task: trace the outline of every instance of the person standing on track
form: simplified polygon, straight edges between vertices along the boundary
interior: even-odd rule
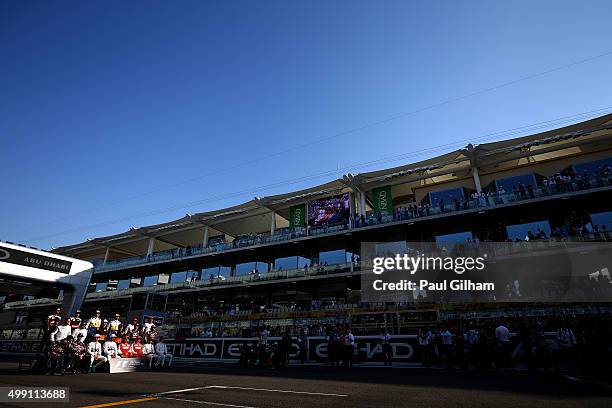
[[[88,320],[87,324],[87,328],[89,337],[93,337],[95,334],[99,334],[100,326],[101,328],[102,321],[100,317],[100,310],[96,310],[93,316]]]
[[[123,335],[134,340],[138,337],[139,337],[141,330],[141,326],[138,321],[138,317],[133,317],[131,323],[128,324],[125,329]]]
[[[120,319],[120,314],[115,314],[115,317],[109,323],[109,327],[108,334],[109,336],[114,334],[115,336],[119,336],[121,335],[121,331],[123,327],[123,324]]]
[[[151,333],[155,330],[156,325],[154,324],[154,320],[152,316],[148,316],[145,323],[144,323],[142,331],[142,336],[145,338],[150,337]]]
[[[77,309],[74,316],[70,318],[70,324],[73,331],[73,335],[75,335],[74,332],[76,330],[80,327],[83,321],[81,317],[81,311]]]
[[[512,365],[511,344],[510,342],[511,338],[510,332],[502,319],[498,326],[495,330],[495,336],[498,343],[498,351],[497,368],[508,368]]]
[[[61,341],[65,339],[69,336],[71,335],[72,331],[69,318],[67,318],[64,323],[63,325],[59,325],[55,331],[51,334],[51,337],[52,341]]]
[[[87,345],[87,351],[90,357],[90,371],[95,372],[98,367],[103,364],[108,360],[102,354],[102,346],[99,342],[100,334],[95,334],[92,341]]]
[[[381,337],[380,338],[380,342],[382,346],[382,350],[384,363],[385,366],[392,366],[393,352],[391,344],[391,336],[387,330],[384,332],[380,332]]]
[[[163,337],[160,337],[158,342],[155,346],[155,351],[157,356],[156,367],[165,367],[163,366],[170,367],[173,360],[173,354],[168,353],[166,345],[164,341]],[[166,363],[167,360],[167,365]]]
[[[148,364],[148,369],[151,370],[152,368],[153,363],[156,362],[157,357],[155,353],[155,349],[151,340],[145,338],[145,343],[142,350],[143,354],[143,356],[147,362]]]

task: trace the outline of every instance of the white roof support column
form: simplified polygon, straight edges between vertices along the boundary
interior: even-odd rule
[[[481,183],[478,170],[478,162],[480,147],[469,144],[461,151],[469,158],[470,162],[471,171],[477,193],[481,193],[482,189]]]
[[[341,182],[351,189],[356,197],[357,201],[357,214],[365,216],[366,214],[366,197],[365,193],[358,184],[355,179],[353,175],[349,173],[349,174],[343,176],[340,180]]]
[[[482,190],[481,182],[480,179],[478,169],[477,167],[472,167],[472,174],[477,192],[480,193]]]
[[[273,211],[271,213],[271,221],[270,232],[270,236],[274,236],[276,227],[276,213],[277,212]]]
[[[150,238],[149,239],[147,251],[147,256],[149,256],[153,254],[155,242],[155,238],[152,237]]]
[[[359,214],[365,216],[366,214],[366,197],[364,192],[360,190],[358,191],[359,199],[359,206],[358,210]]]
[[[209,233],[209,226],[205,224],[203,234],[203,239],[202,244],[205,249],[208,245]]]
[[[110,247],[106,247],[106,250],[104,258],[103,264],[104,266],[107,262],[110,254]]]

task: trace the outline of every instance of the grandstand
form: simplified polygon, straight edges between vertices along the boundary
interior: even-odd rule
[[[215,336],[250,336],[256,327],[310,326],[315,331],[327,322],[347,321],[363,334],[373,334],[383,327],[404,335],[420,325],[439,320],[439,313],[455,314],[458,309],[478,313],[484,306],[452,305],[411,302],[400,304],[362,304],[360,297],[360,274],[368,267],[360,261],[361,242],[442,241],[515,241],[539,230],[543,235],[531,239],[562,241],[606,241],[612,239],[612,114],[569,126],[505,141],[474,145],[422,161],[382,170],[343,177],[311,188],[267,197],[258,197],[233,207],[189,215],[162,224],[131,228],[127,231],[55,249],[54,253],[89,261],[95,267],[82,308],[85,316],[99,308],[106,317],[119,312],[127,318],[143,314],[157,317],[172,336],[198,336],[209,327]],[[25,300],[12,297],[2,305],[5,314],[8,310],[30,325],[42,322],[52,307],[62,303],[61,297]],[[535,301],[528,306],[539,311]]]

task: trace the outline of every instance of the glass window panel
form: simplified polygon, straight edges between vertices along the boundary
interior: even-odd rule
[[[108,284],[108,282],[101,282],[96,284],[96,288],[95,291],[97,292],[106,291]]]
[[[153,286],[157,284],[158,276],[156,275],[152,276],[148,276],[144,278],[144,281],[143,286]]]
[[[257,269],[259,273],[264,273],[268,272],[268,264],[265,262],[256,262],[255,268]]]
[[[462,188],[455,188],[451,189],[429,193],[430,203],[433,206],[438,206],[440,201],[440,200],[444,200],[444,204],[447,205],[454,202],[455,199],[462,200],[464,197],[464,193]]]
[[[507,234],[509,239],[513,241],[520,240],[525,240],[530,231],[533,235],[538,234],[538,230],[544,231],[547,237],[550,237],[551,230],[549,222],[545,220],[540,221],[522,224],[512,225],[506,227]]]
[[[298,265],[298,258],[297,256],[293,256],[291,257],[277,258],[274,262],[274,266],[275,270],[279,270],[281,268],[284,270],[290,270],[297,269]],[[300,266],[302,266],[301,264],[300,262]]]
[[[229,266],[223,266],[223,265],[219,267],[219,276],[227,278],[230,277],[231,273],[231,267]]]
[[[406,241],[398,241],[396,242],[391,242],[381,243],[376,245],[376,253],[380,255],[389,254],[402,254],[406,252]]]
[[[202,269],[202,279],[210,279],[211,275],[214,279],[215,278],[219,276],[219,267],[218,266],[214,267],[210,267]]]
[[[117,285],[117,289],[128,289],[130,286],[130,279],[122,279],[124,280],[119,280]]]
[[[332,251],[327,251],[319,253],[319,264],[323,264],[327,263],[328,265],[337,264],[345,262],[345,250],[336,250]]]
[[[610,231],[612,230],[612,211],[608,212],[603,212],[599,213],[591,214],[591,220],[593,227],[597,226],[598,230],[602,231],[605,225],[605,230]]]
[[[256,263],[254,262],[248,262],[244,263],[236,264],[236,276],[249,275],[255,267]]]
[[[504,178],[495,181],[498,190],[503,187],[503,190],[507,193],[514,191],[515,186],[522,184],[526,187],[530,185],[534,188],[538,187],[537,186],[534,174],[532,173],[526,174]]]
[[[459,243],[466,242],[474,238],[471,231],[464,231],[466,232],[461,232],[443,235],[435,236],[436,243]]]
[[[186,281],[191,282],[200,279],[200,272],[198,271],[191,270],[186,272]]]
[[[601,174],[603,170],[607,167],[612,167],[612,157],[604,159],[582,163],[574,165],[574,170],[576,174],[584,175],[586,173],[587,176],[595,176]]]
[[[187,272],[178,272],[172,274],[171,277],[170,283],[175,283],[182,282],[186,281]]]
[[[299,256],[298,258],[297,256],[297,261],[298,269],[300,268],[304,268],[305,265],[311,266],[310,265],[312,261],[311,260],[311,259],[305,257]]]

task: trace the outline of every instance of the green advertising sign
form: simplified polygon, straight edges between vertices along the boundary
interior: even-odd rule
[[[306,204],[302,204],[290,207],[290,228],[305,227],[306,223]]]
[[[392,195],[391,186],[382,186],[384,187],[374,188],[372,191],[374,211],[376,213],[382,213],[393,214],[393,200]]]

